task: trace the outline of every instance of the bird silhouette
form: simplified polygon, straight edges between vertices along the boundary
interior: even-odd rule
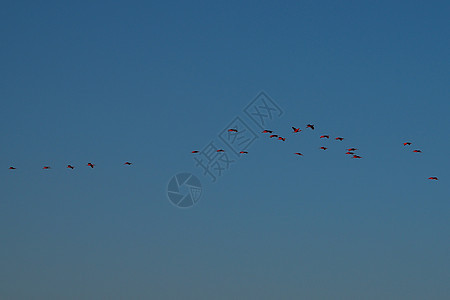
[[[420,150],[413,150],[414,153],[422,153],[422,151]]]
[[[69,164],[68,166],[67,164],[67,168],[74,169],[74,167],[73,166]]]
[[[262,133],[273,133],[273,131],[269,130],[263,130]]]
[[[190,153],[196,154],[194,153],[199,153],[199,151],[195,150]]]
[[[124,165],[132,165],[132,163],[130,162],[125,162]]]
[[[335,140],[343,141],[344,138],[340,137],[336,137]]]
[[[427,179],[434,180],[440,180],[436,177],[430,177]]]
[[[345,154],[354,155],[354,152],[349,152],[351,151],[347,152],[345,152],[347,153]]]
[[[297,153],[293,153],[300,156],[303,156],[303,154],[298,152]]]
[[[314,126],[315,125],[309,124],[305,127],[307,128],[311,128],[313,131],[315,129]]]
[[[293,133],[297,133],[301,131],[300,128],[298,128],[292,127],[293,131]]]
[[[95,164],[89,163],[86,165],[92,168],[94,168]]]
[[[278,136],[278,140],[280,140],[285,141],[286,139],[280,136],[279,138]]]
[[[346,150],[349,151],[355,151],[359,149],[354,148],[350,148]]]
[[[329,136],[327,135],[323,135],[319,137],[321,138],[325,138],[329,139]]]
[[[362,157],[357,155],[353,155],[352,159],[353,158],[357,158],[355,159],[362,158]]]
[[[225,152],[225,150],[221,149],[219,149],[215,152]]]
[[[11,166],[11,167],[8,168],[11,170],[16,170],[16,168]]]
[[[248,152],[246,151],[240,151],[240,154],[248,154]]]
[[[270,135],[269,137],[271,138],[278,137],[278,135]]]
[[[51,169],[51,167],[49,166],[44,166],[43,169]]]
[[[236,129],[228,129],[228,132],[233,132],[237,133],[239,131]]]
[[[322,147],[324,146],[320,147],[320,149],[325,150],[329,149],[326,147]]]
[[[407,142],[403,143],[404,146],[409,145],[411,145],[411,142]]]

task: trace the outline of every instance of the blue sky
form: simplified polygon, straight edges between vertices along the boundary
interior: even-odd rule
[[[6,299],[299,299],[446,299],[450,291],[449,170],[449,44],[448,36],[450,5],[447,1],[287,1],[283,3],[264,1],[203,2],[93,1],[70,2],[60,1],[16,1],[4,4],[0,13],[1,60],[0,79],[0,133],[3,141],[0,158],[0,295]],[[249,155],[241,159],[214,184],[195,167],[190,151],[202,149],[263,90],[285,110],[282,116],[271,123],[271,128],[288,138],[284,143],[260,137],[249,149]],[[198,176],[204,188],[199,204],[189,209],[178,209],[169,203],[166,193],[169,179],[179,172],[191,172]],[[359,148],[362,160],[353,160],[342,153],[347,146]],[[292,136],[290,126],[304,127],[309,123],[315,124],[317,129]],[[345,137],[343,142],[319,140],[321,134]],[[402,144],[406,140],[414,143],[408,151]],[[64,168],[69,162],[76,167],[73,171]],[[439,182],[426,180],[432,175],[440,178]],[[85,166],[89,161],[96,164],[94,170]],[[305,157],[295,157],[292,152],[303,152]],[[130,167],[122,166],[126,160],[135,163]],[[330,148],[325,152],[317,149],[324,145]],[[41,170],[44,165],[52,166],[52,170]],[[423,154],[410,152],[418,147]]]

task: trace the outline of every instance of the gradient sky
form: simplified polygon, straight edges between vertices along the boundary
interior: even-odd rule
[[[0,71],[0,138],[0,299],[428,299],[448,299],[450,294],[450,197],[449,120],[450,41],[448,37],[450,8],[449,1],[230,1],[213,3],[206,1],[46,1],[8,1],[0,9],[1,66]],[[286,143],[260,138],[251,146],[249,155],[240,160],[215,183],[211,183],[195,166],[190,151],[200,149],[217,136],[262,89],[283,108],[284,114],[270,127],[288,137]],[[167,200],[167,183],[177,172],[193,172],[205,187],[199,203],[190,209],[177,209]],[[304,126],[309,123],[315,124],[317,129],[292,136],[290,126]],[[343,154],[346,146],[360,148],[362,160],[353,160]],[[346,137],[342,143],[319,140],[321,134]],[[401,144],[407,140],[415,144],[408,150]],[[317,149],[326,143],[331,148],[325,152]],[[423,150],[422,155],[410,152],[414,147]],[[64,168],[69,162],[76,167],[73,171]],[[431,176],[439,176],[439,182],[426,180]],[[97,164],[94,169],[86,167],[87,161]],[[296,157],[292,152],[303,152],[305,157]],[[121,165],[128,160],[135,164],[130,167]],[[41,170],[44,165],[51,165],[53,170]]]

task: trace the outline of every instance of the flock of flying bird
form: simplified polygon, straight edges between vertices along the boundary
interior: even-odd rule
[[[276,134],[271,130],[262,130],[262,134],[269,134],[269,138],[276,138],[282,141],[286,141],[286,138],[283,137]],[[348,148],[345,154],[350,155],[355,159],[361,159],[362,157],[354,153],[359,149],[351,147],[353,148]],[[300,128],[292,127],[293,133],[298,133],[302,131]],[[315,130],[314,124],[307,124],[306,129],[310,128],[311,130]],[[237,133],[239,130],[231,128],[232,129],[228,129],[228,132],[233,133]],[[320,138],[323,139],[328,139],[331,137],[328,135],[321,135]],[[410,142],[404,142],[402,146],[409,146],[413,144]],[[438,177],[433,176],[428,178],[430,180],[439,180]],[[342,137],[336,137],[335,140],[338,141],[342,141],[345,139]],[[421,150],[416,149],[412,151],[415,153],[422,153]],[[303,156],[303,154],[299,152],[295,152],[294,154],[299,156]],[[195,150],[190,153],[197,154],[201,152],[197,150]],[[248,151],[240,151],[240,154],[248,154]],[[325,150],[329,149],[323,146],[318,149]],[[226,152],[222,149],[218,149],[217,152]]]
[[[266,130],[268,129],[262,131],[263,134],[268,134],[270,139],[274,138],[284,142],[287,139],[275,133],[271,130]],[[350,156],[355,159],[361,159],[362,157],[354,153],[359,149],[351,147],[353,148],[348,148],[346,154]],[[300,128],[292,127],[293,133],[298,133],[302,131]],[[316,130],[313,124],[307,124],[306,129]],[[228,129],[228,133],[237,133],[239,130],[231,128],[233,129]],[[328,139],[331,137],[328,135],[321,135],[320,138],[323,139]],[[75,167],[69,163],[66,168],[73,170]],[[403,142],[403,146],[409,146],[413,144],[410,142]],[[90,162],[86,165],[89,167],[94,168],[95,164]],[[338,141],[342,141],[345,139],[342,137],[336,137],[335,140]],[[439,180],[437,177],[433,176],[428,178],[430,180]],[[421,150],[416,149],[412,151],[415,153],[422,153]],[[123,164],[128,166],[132,165],[132,163],[127,161]],[[44,170],[51,169],[51,166],[44,166],[43,168]],[[299,152],[295,152],[294,155],[303,156],[303,154]],[[240,151],[240,154],[248,154],[248,151]],[[12,166],[8,168],[11,170],[16,170],[16,167]],[[225,152],[225,149],[218,149],[217,152]],[[323,146],[318,149],[325,150],[329,149]],[[197,150],[191,152],[197,154],[201,152]]]

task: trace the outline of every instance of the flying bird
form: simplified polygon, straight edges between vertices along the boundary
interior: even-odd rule
[[[73,169],[75,168],[71,165],[67,165],[67,168]]]
[[[336,137],[335,140],[343,141],[344,138],[340,137]]]
[[[132,163],[130,162],[125,162],[124,165],[132,165]]]
[[[361,158],[363,157],[357,155],[353,155],[352,159],[353,158],[358,158],[356,159]]]
[[[238,130],[236,129],[228,129],[228,132],[236,132],[237,134]]]
[[[246,151],[240,151],[240,154],[248,154],[248,152]]]
[[[309,124],[305,127],[308,128],[312,128],[310,129],[314,130],[314,125],[310,124]]]
[[[263,130],[262,133],[273,133],[273,131],[269,130]]]
[[[413,152],[418,153],[422,153],[422,151],[420,150],[413,150]]]
[[[225,150],[221,149],[219,149],[215,152],[225,152]]]
[[[52,168],[48,166],[44,166],[43,169],[50,169]]]
[[[436,177],[430,177],[427,179],[434,180],[440,180]]]
[[[299,152],[293,154],[295,154],[300,156],[304,156],[303,155],[302,153],[297,153]]]
[[[354,152],[349,152],[351,151],[347,152],[344,154],[354,155]]]
[[[355,151],[359,149],[354,148],[350,148],[346,150],[349,151]]]
[[[407,142],[403,143],[404,146],[409,145],[411,145],[411,142]]]
[[[9,167],[10,170],[15,170],[17,168],[10,166],[12,167]]]
[[[300,128],[298,128],[292,127],[293,131],[293,133],[297,133],[301,131]]]
[[[199,153],[199,151],[195,150],[190,153],[196,154],[194,153]]]
[[[278,140],[286,141],[284,140],[286,139],[280,136],[279,138],[278,136]]]
[[[325,150],[329,149],[326,147],[322,147],[324,146],[320,147],[320,149]]]
[[[95,164],[89,163],[86,165],[92,168],[94,168]]]
[[[323,135],[319,137],[321,138],[325,138],[329,139],[329,136],[327,135]]]
[[[278,137],[278,135],[270,135],[270,138]]]

